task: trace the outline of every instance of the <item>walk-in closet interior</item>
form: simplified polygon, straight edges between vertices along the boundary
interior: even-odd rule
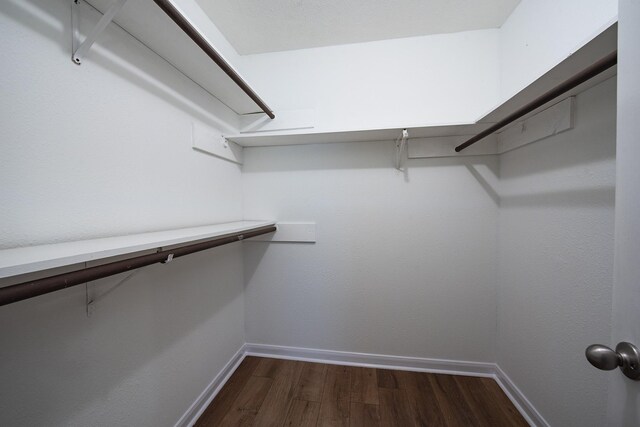
[[[640,228],[640,5],[637,0],[270,0],[4,0],[0,1],[0,426],[636,426],[640,425]]]

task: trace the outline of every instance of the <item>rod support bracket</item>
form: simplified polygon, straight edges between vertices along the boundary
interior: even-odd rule
[[[398,170],[402,170],[402,159],[409,136],[408,129],[404,128],[401,133],[400,137],[395,141],[396,149],[396,155],[395,168]]]
[[[79,9],[81,0],[71,0],[71,14],[72,36],[72,62],[77,65],[81,65],[82,61],[98,37],[113,19],[125,4],[128,0],[114,0],[93,29],[82,42],[80,42],[79,25]]]

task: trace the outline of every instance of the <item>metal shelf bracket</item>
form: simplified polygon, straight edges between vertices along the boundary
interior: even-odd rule
[[[409,138],[408,130],[406,128],[402,130],[401,136],[397,138],[395,142],[396,148],[396,155],[395,168],[398,170],[402,170],[402,161],[408,138]]]
[[[71,0],[71,13],[72,35],[72,61],[78,65],[82,65],[82,60],[89,50],[100,34],[114,18],[128,0],[113,0],[111,4],[94,28],[84,40],[80,43],[79,27],[78,27],[80,0]]]

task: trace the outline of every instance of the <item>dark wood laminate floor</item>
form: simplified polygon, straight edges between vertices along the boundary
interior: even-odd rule
[[[244,360],[197,422],[195,426],[360,426],[364,427],[387,426],[528,426],[526,422],[493,379],[333,365],[248,356]]]

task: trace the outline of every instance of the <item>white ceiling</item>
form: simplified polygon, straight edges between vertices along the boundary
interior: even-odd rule
[[[260,53],[381,40],[406,37],[500,27],[513,10],[520,0],[196,0],[240,54]]]

